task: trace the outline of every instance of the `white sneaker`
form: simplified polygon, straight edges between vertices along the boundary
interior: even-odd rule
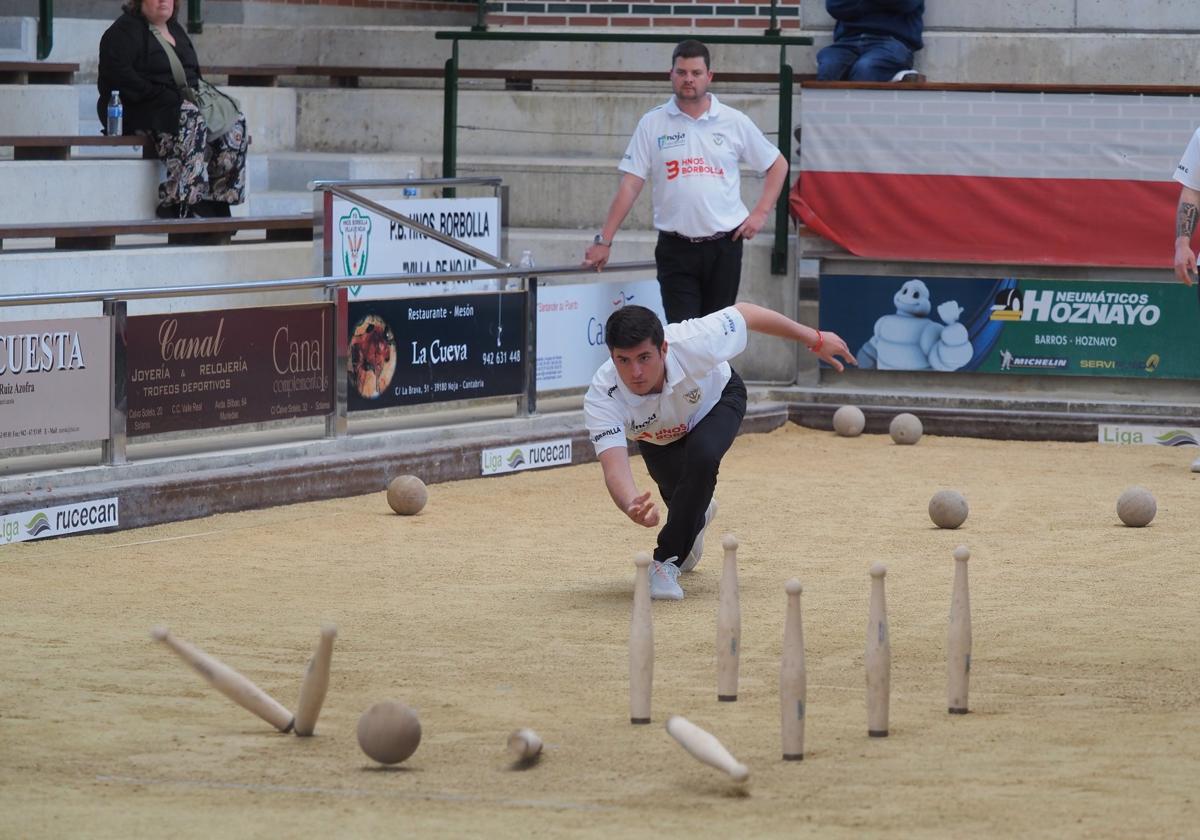
[[[1200,456],[1193,461],[1191,468],[1192,472],[1200,473]]]
[[[684,599],[684,593],[677,581],[680,569],[673,561],[675,557],[668,561],[653,561],[648,570],[650,578],[650,595],[652,600],[680,600]]]
[[[712,499],[706,511],[704,525],[695,539],[691,550],[681,567],[681,571],[686,572],[692,571],[701,559],[703,551],[705,532],[717,513],[718,507],[716,500]]]

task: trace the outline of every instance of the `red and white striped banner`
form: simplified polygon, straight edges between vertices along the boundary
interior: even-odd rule
[[[1170,178],[1200,120],[1200,97],[946,91],[805,89],[802,96],[801,184],[792,193],[792,210],[812,231],[862,257],[886,259],[1168,268],[1172,264],[1174,219],[1180,186]]]

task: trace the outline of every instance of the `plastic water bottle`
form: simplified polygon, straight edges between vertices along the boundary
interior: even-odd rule
[[[527,249],[522,251],[518,264],[518,268],[523,269],[532,270],[535,266],[533,255],[531,250]],[[518,278],[509,278],[506,288],[511,289],[516,289],[520,288],[520,282]]]
[[[403,192],[404,197],[409,198],[415,198],[419,196],[420,192],[416,186],[409,185],[404,187]],[[407,172],[406,178],[410,180],[416,179],[416,175],[415,170],[409,169]]]
[[[113,90],[107,108],[107,115],[106,132],[108,136],[113,137],[123,135],[123,106],[121,102],[118,90]]]

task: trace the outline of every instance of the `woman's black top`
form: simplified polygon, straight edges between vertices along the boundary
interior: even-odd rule
[[[144,17],[126,12],[107,29],[100,41],[99,57],[97,114],[102,125],[106,125],[107,107],[112,91],[118,89],[123,106],[124,133],[131,134],[138,130],[175,133],[179,126],[179,112],[182,96],[175,82],[167,55],[163,47],[149,29],[149,23]],[[176,42],[175,50],[183,67],[189,86],[195,87],[200,77],[198,58],[192,43],[183,28],[173,19],[168,22],[168,30]]]

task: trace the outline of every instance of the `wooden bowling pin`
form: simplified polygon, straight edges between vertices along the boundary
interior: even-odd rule
[[[333,642],[337,634],[337,628],[330,623],[322,626],[318,643],[312,658],[309,660],[301,687],[295,719],[294,731],[299,736],[311,736],[313,732],[328,689]]]
[[[950,611],[947,647],[947,666],[948,674],[947,693],[948,713],[953,714],[966,714],[968,710],[968,693],[971,658],[972,638],[967,564],[970,554],[966,545],[960,545],[954,550],[955,570]]]
[[[782,752],[784,761],[798,761],[803,759],[806,707],[806,668],[800,598],[802,587],[799,581],[793,578],[786,582],[787,605],[780,676],[782,737]]]
[[[164,643],[203,677],[212,686],[234,702],[258,716],[282,732],[287,732],[292,729],[294,719],[292,713],[246,677],[200,649],[170,634],[166,627],[157,626],[150,631],[153,638]]]
[[[653,678],[654,652],[653,629],[648,568],[651,562],[651,555],[643,552],[636,555],[634,562],[636,569],[632,614],[630,630],[630,653],[629,657],[630,679],[630,720],[632,724],[649,724],[651,720],[651,698]]]
[[[868,736],[873,737],[888,737],[891,653],[887,621],[884,580],[887,569],[882,563],[876,563],[870,568],[871,586],[865,658],[867,690]]]
[[[526,728],[515,730],[508,738],[508,750],[514,755],[517,760],[524,762],[533,762],[540,756],[543,745],[541,738],[533,730]]]
[[[736,760],[715,736],[692,723],[682,716],[672,715],[666,720],[666,729],[675,740],[696,759],[728,774],[735,782],[744,782],[748,779],[749,771],[747,767]]]
[[[738,541],[731,533],[723,537],[724,559],[722,573],[719,584],[719,597],[716,646],[717,660],[718,702],[732,702],[737,700],[739,676],[741,622],[737,570],[737,557]]]

